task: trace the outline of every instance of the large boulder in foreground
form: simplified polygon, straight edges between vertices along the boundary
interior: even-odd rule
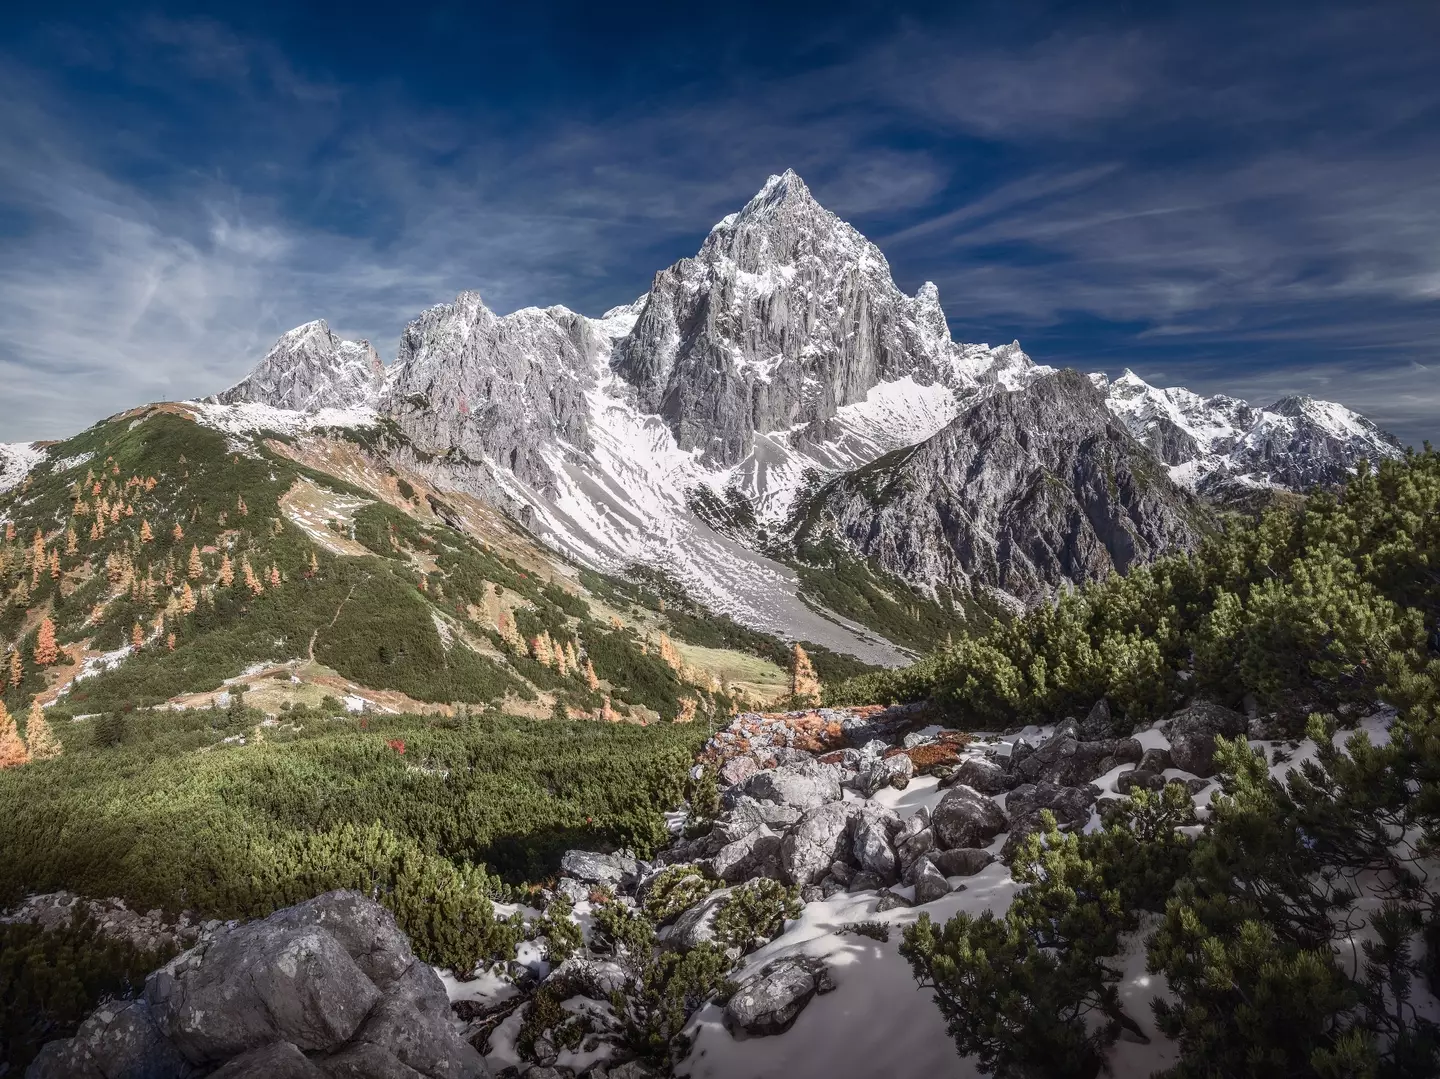
[[[32,1079],[186,1079],[214,1073],[229,1079],[317,1075],[377,1079],[403,1075],[442,1079],[486,1079],[490,1074],[480,1055],[453,1030],[446,990],[431,967],[416,958],[390,912],[356,892],[330,892],[256,922],[224,929],[151,974],[139,1000],[99,1008],[72,1038],[46,1045],[26,1074]]]
[[[802,760],[797,762],[758,772],[726,791],[726,798],[732,800],[742,794],[761,802],[790,807],[805,812],[829,802],[838,802],[842,796],[837,770],[813,760]]]
[[[851,838],[848,828],[851,811],[845,803],[836,801],[822,805],[806,813],[795,827],[783,839],[780,848],[780,866],[785,883],[803,886],[817,883],[825,877],[831,864],[837,860],[848,862],[852,856]]]

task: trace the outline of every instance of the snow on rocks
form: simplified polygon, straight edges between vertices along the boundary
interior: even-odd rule
[[[781,1034],[788,1030],[814,995],[833,991],[835,987],[824,962],[804,957],[780,959],[762,968],[756,976],[743,983],[731,998],[725,1008],[724,1023],[732,1032],[753,1036],[763,1036]]]

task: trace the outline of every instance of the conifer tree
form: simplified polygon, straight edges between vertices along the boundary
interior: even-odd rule
[[[78,538],[73,525],[67,529],[66,538],[66,556],[72,556],[78,553]]]
[[[89,530],[89,537],[90,542],[95,542],[101,537],[99,517],[93,521]]]
[[[28,762],[29,755],[15,722],[2,702],[0,702],[0,769],[19,766]]]
[[[177,543],[183,540],[185,534],[181,525],[177,521],[172,530],[172,539]]]
[[[143,650],[145,641],[144,632],[140,622],[136,621],[132,627],[131,636],[131,644],[132,650],[138,652]]]
[[[16,529],[13,522],[7,522],[5,528],[5,540],[8,544],[14,542],[16,535]]]
[[[175,632],[169,631],[166,638],[167,650],[172,652],[175,651],[177,643],[177,638]]]
[[[60,556],[58,548],[51,549],[48,561],[49,573],[52,579],[58,580],[61,576],[60,561]]]
[[[220,585],[226,587],[230,587],[234,581],[234,573],[231,561],[228,553],[222,555],[222,560],[218,572],[217,578]]]
[[[253,596],[259,596],[264,590],[264,586],[256,575],[247,556],[242,558],[242,579]]]
[[[269,584],[273,587],[279,587],[282,582],[281,574],[276,565],[272,564],[268,572],[268,578]]]
[[[801,645],[797,643],[793,646],[792,655],[790,689],[792,697],[801,702],[815,702],[820,698],[821,686],[811,661]]]
[[[59,657],[59,650],[56,642],[54,622],[47,616],[42,619],[38,630],[34,653],[34,658],[37,665],[46,666],[56,663]]]
[[[594,669],[593,664],[589,658],[587,657],[584,663],[583,673],[587,687],[593,691],[599,688],[599,680]]]
[[[182,586],[179,602],[179,608],[182,613],[187,614],[193,613],[196,608],[196,600],[194,592],[189,582],[185,581]]]
[[[41,705],[37,700],[32,702],[28,713],[25,734],[26,747],[30,759],[36,761],[53,759],[62,753],[62,746],[56,738],[44,715]]]
[[[147,519],[142,519],[139,532],[140,543],[150,543],[153,539],[153,531]]]
[[[12,688],[19,686],[23,678],[23,664],[18,646],[10,651],[8,681]]]
[[[318,560],[315,552],[313,550],[310,552],[308,568],[305,576],[312,579],[318,575]]]

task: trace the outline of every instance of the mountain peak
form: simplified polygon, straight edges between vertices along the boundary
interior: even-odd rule
[[[221,404],[260,403],[287,410],[311,412],[327,408],[347,409],[374,405],[386,374],[375,348],[367,341],[349,341],[336,336],[323,318],[304,323],[282,334],[264,357],[244,380],[214,398]]]

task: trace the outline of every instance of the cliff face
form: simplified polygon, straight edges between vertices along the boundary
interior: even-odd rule
[[[1084,377],[1070,370],[1037,377],[1022,389],[988,394],[923,444],[895,453],[827,485],[809,507],[801,536],[815,537],[829,530],[897,576],[934,586],[985,585],[1030,602],[1063,584],[1082,584],[1195,542],[1194,498],[1171,482],[1155,459],[1107,409],[1103,395]]]
[[[345,409],[375,405],[384,382],[385,372],[376,350],[366,341],[357,342],[339,339],[322,319],[299,326],[283,335],[246,379],[215,397],[223,404],[260,403],[287,410],[310,412],[328,408]]]

